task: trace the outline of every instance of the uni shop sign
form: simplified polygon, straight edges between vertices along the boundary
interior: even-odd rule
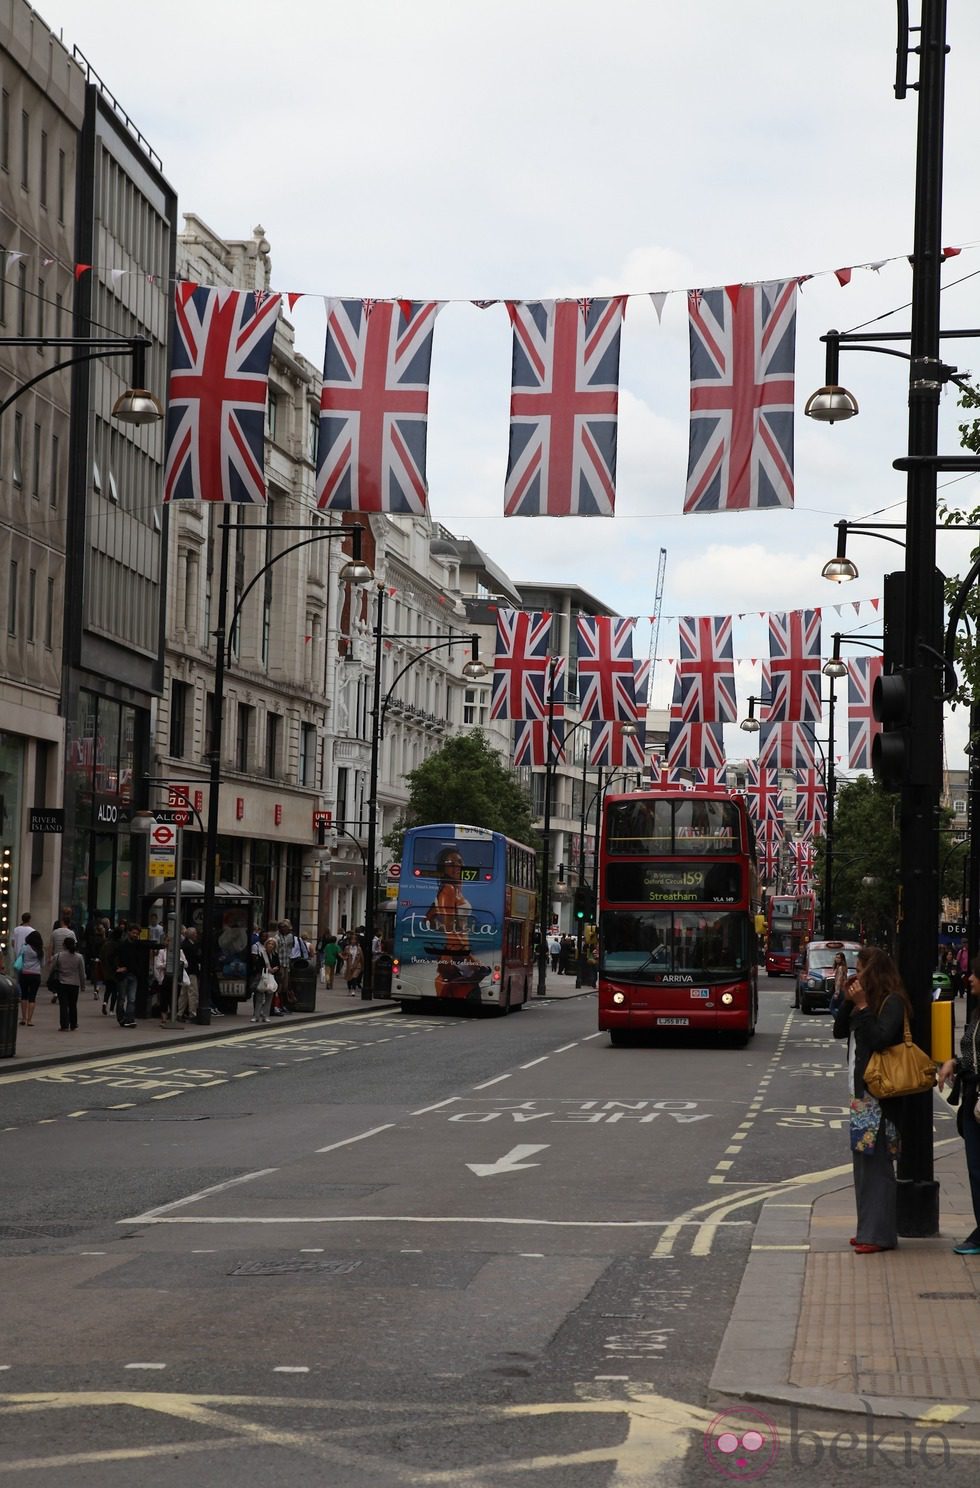
[[[104,831],[116,831],[119,827],[130,824],[130,811],[128,806],[121,805],[116,801],[106,798],[95,797],[93,801],[92,814],[92,825],[95,830]]]

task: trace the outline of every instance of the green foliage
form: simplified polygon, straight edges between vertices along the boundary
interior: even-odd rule
[[[393,831],[383,839],[395,855],[400,856],[403,833],[406,827],[423,823],[458,822],[501,832],[532,847],[537,847],[529,798],[514,773],[491,747],[483,733],[478,730],[455,736],[405,778],[411,794],[406,810]]]
[[[962,615],[970,622],[969,627],[961,623],[957,633],[955,656],[962,675],[955,697],[956,702],[968,705],[974,697],[980,695],[980,586],[974,583],[966,600]],[[969,510],[950,508],[941,497],[938,507],[938,521],[948,527],[980,524],[980,505]],[[958,425],[962,447],[974,453],[980,453],[980,418]],[[961,390],[958,406],[967,409],[980,409],[980,389]],[[945,598],[948,606],[956,597],[961,585],[959,575],[945,579]],[[975,547],[971,553],[971,561],[978,557],[980,547]]]

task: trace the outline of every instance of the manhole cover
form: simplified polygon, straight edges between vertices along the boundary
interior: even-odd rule
[[[265,1262],[261,1261],[240,1263],[227,1274],[234,1276],[271,1276],[295,1273],[314,1273],[338,1275],[350,1273],[357,1269],[361,1264],[360,1260],[326,1261],[289,1260],[277,1262]]]
[[[977,1300],[978,1294],[974,1291],[930,1291],[917,1294],[919,1298],[925,1300]]]

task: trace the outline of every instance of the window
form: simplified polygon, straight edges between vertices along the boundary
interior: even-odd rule
[[[313,785],[315,781],[316,747],[316,731],[313,725],[306,723],[301,723],[300,728],[298,772],[298,784],[305,786]]]
[[[337,806],[337,821],[339,826],[344,826],[347,819],[348,771],[347,767],[339,767],[337,773],[337,790],[336,794]]]
[[[0,324],[5,324],[6,320],[6,274],[7,252],[5,245],[0,244]]]
[[[249,771],[249,762],[252,724],[254,709],[248,705],[239,702],[237,713],[235,764],[237,769],[243,773]]]
[[[36,619],[37,575],[37,570],[32,567],[29,571],[26,639],[29,644],[35,644]]]
[[[8,91],[3,88],[0,100],[0,166],[5,172],[9,170],[10,104],[10,99]]]
[[[9,567],[8,594],[8,607],[7,628],[9,636],[16,636],[17,630],[18,582],[18,560],[10,560]]]
[[[49,650],[53,650],[55,583],[54,579],[49,578],[47,582],[47,596],[45,622],[45,647]]]
[[[21,116],[21,185],[26,190],[29,186],[30,131],[30,118],[28,112],[24,109]]]
[[[204,740],[204,758],[208,759],[215,751],[216,747],[215,737],[214,696],[213,692],[207,692],[205,699]]]
[[[488,701],[489,694],[487,688],[467,688],[464,693],[463,724],[484,727],[487,721]]]
[[[953,799],[952,808],[955,816],[965,816],[967,813],[967,803],[965,799]]]
[[[39,278],[38,282],[37,317],[37,335],[44,338],[45,332],[45,284],[44,280]]]
[[[66,178],[66,155],[64,150],[59,150],[57,193],[57,211],[59,223],[65,223]]]
[[[280,715],[269,712],[266,717],[266,746],[265,773],[270,780],[278,777],[279,745],[282,719]]]
[[[23,482],[23,414],[15,411],[14,422],[13,451],[12,460],[12,479],[14,484],[19,487]]]
[[[46,209],[48,204],[48,191],[47,187],[48,167],[48,137],[46,131],[41,131],[40,138],[40,165],[39,198],[41,207]]]
[[[270,386],[268,390],[266,410],[265,431],[266,437],[274,441],[277,439],[277,434],[279,407],[279,396],[276,390]]]
[[[309,458],[312,462],[316,461],[318,441],[319,423],[319,415],[318,411],[310,408],[309,417],[308,446],[308,452]]]
[[[170,734],[169,752],[172,758],[183,758],[185,754],[187,715],[191,689],[187,683],[173,679],[171,687]]]
[[[51,507],[55,508],[58,504],[60,476],[60,444],[59,435],[52,433],[51,440],[50,481],[49,498]]]
[[[39,499],[40,492],[42,425],[36,421],[33,426],[33,440],[31,486],[31,494],[33,499]]]
[[[18,284],[19,288],[18,305],[18,335],[26,337],[27,331],[27,263],[22,259],[18,265]]]

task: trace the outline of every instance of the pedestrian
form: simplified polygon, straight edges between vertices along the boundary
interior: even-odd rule
[[[952,1089],[947,1101],[957,1107],[957,1128],[964,1141],[965,1155],[975,1223],[970,1236],[952,1248],[959,1255],[980,1255],[980,1116],[978,1112],[978,1096],[980,1092],[980,980],[980,956],[976,956],[970,969],[968,991],[973,995],[972,1014],[961,1037],[959,1056],[945,1061],[937,1073],[937,1087],[942,1092],[947,1080],[952,1080]]]
[[[835,1016],[844,1001],[847,981],[849,973],[845,956],[842,951],[838,951],[834,957],[833,966],[833,973],[834,989],[830,999],[829,1010]]]
[[[164,928],[159,922],[159,916],[155,913],[150,913],[148,923],[148,938],[150,942],[159,945],[164,939]]]
[[[957,995],[965,996],[972,986],[971,979],[971,970],[968,946],[965,940],[957,952],[957,964],[960,975],[960,981],[957,991]]]
[[[848,1064],[851,1086],[850,1135],[858,1230],[850,1242],[856,1253],[867,1254],[893,1249],[897,1244],[897,1191],[893,1161],[899,1144],[895,1121],[901,1103],[895,1100],[876,1100],[865,1088],[863,1077],[870,1056],[903,1041],[905,1018],[911,1015],[911,1004],[892,958],[878,947],[864,946],[858,953],[856,975],[848,977],[844,1002],[834,1018],[833,1037],[848,1039]]]
[[[122,1028],[135,1028],[135,1005],[138,986],[144,963],[144,952],[140,940],[140,930],[138,925],[132,923],[128,928],[127,938],[118,947],[118,963],[115,969],[118,989],[116,1010],[117,1020]]]
[[[356,934],[352,931],[348,936],[344,947],[342,973],[347,983],[349,995],[354,996],[360,991],[364,968],[364,954]]]
[[[325,985],[328,989],[333,989],[336,966],[342,952],[336,936],[328,932],[324,937],[321,947],[320,958],[324,973]]]
[[[278,1006],[274,1009],[282,1014],[288,1011],[295,996],[290,992],[289,981],[291,960],[296,938],[289,920],[280,920],[272,932],[276,938],[278,958],[278,963],[274,969],[277,983],[276,996]]]
[[[13,930],[10,943],[11,965],[15,961],[23,947],[28,936],[34,929],[30,910],[21,915],[21,921]]]
[[[181,949],[188,976],[181,984],[178,1001],[178,1021],[196,1020],[199,1004],[199,978],[201,963],[201,949],[198,938],[198,932],[195,926],[185,928],[181,944]]]
[[[51,953],[52,957],[63,948],[66,940],[71,935],[74,939],[74,930],[72,926],[72,910],[70,906],[62,907],[61,915],[54,923],[52,935]],[[53,993],[52,1004],[58,1001],[57,993]]]
[[[60,1031],[76,1031],[78,1022],[77,1012],[79,991],[85,985],[86,975],[84,959],[78,952],[74,935],[69,934],[65,939],[61,948],[53,955],[49,975],[57,976],[57,994],[59,1006]]]
[[[576,954],[576,938],[568,933],[561,937],[558,971],[560,975],[572,975]]]
[[[550,959],[551,970],[554,974],[558,972],[559,961],[561,950],[561,939],[556,928],[552,928],[547,937],[548,951]]]
[[[117,926],[109,929],[107,935],[102,954],[102,969],[104,989],[101,1013],[106,1017],[110,1011],[115,1012],[117,1006],[118,984],[116,969],[121,946],[127,937],[126,921],[122,919]]]
[[[270,933],[263,944],[260,938],[253,941],[251,952],[251,972],[250,981],[253,1009],[251,1023],[267,1023],[270,1015],[272,999],[277,987],[276,966],[278,959],[278,947],[276,934]]]
[[[19,958],[22,964],[17,971],[21,1004],[21,1026],[31,1026],[33,1022],[37,993],[39,988],[44,954],[43,940],[38,931],[31,926],[23,940],[14,962]]]

